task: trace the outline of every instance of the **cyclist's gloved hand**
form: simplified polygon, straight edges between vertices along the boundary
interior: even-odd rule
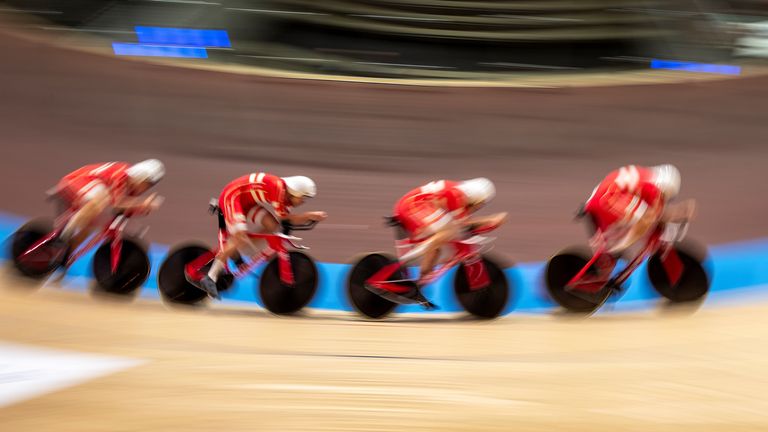
[[[307,218],[311,221],[319,222],[325,220],[328,216],[326,212],[322,211],[313,211],[307,213]]]

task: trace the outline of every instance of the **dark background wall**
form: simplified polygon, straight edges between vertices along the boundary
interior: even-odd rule
[[[38,15],[54,23],[107,35],[114,30],[113,39],[128,42],[135,41],[130,31],[135,25],[227,29],[233,41],[233,49],[211,52],[214,60],[305,71],[376,76],[462,77],[461,73],[470,72],[490,74],[524,71],[566,71],[589,68],[627,68],[646,67],[649,58],[708,61],[722,61],[730,56],[732,40],[717,26],[711,14],[754,8],[757,1],[728,3],[679,0],[409,0],[221,0],[206,2],[164,2],[137,0],[5,0],[7,4],[26,10],[55,11]]]

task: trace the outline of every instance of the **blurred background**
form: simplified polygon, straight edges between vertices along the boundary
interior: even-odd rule
[[[441,0],[218,0],[4,0],[0,14],[30,13],[40,18],[39,25],[59,39],[70,31],[100,38],[106,46],[116,41],[115,53],[141,55],[138,44],[207,46],[207,56],[211,61],[294,71],[378,77],[488,78],[512,72],[560,71],[569,72],[601,68],[616,70],[648,67],[652,59],[717,63],[737,57],[767,57],[766,33],[768,9],[764,0],[488,0],[479,1]],[[151,27],[224,30],[193,35],[166,31],[152,32]]]
[[[0,116],[3,126],[3,184],[4,210],[22,216],[50,214],[42,194],[64,174],[89,162],[159,157],[170,170],[159,191],[168,197],[162,211],[147,217],[152,241],[170,245],[189,238],[213,239],[214,225],[204,209],[230,179],[259,169],[282,175],[309,174],[320,184],[320,195],[308,206],[329,211],[332,219],[308,235],[319,259],[340,262],[371,248],[389,247],[393,235],[380,223],[398,197],[415,186],[440,178],[456,179],[487,176],[496,182],[500,194],[488,211],[509,210],[512,222],[500,231],[499,249],[516,261],[541,261],[563,245],[584,240],[584,230],[570,218],[603,174],[623,164],[677,163],[684,174],[683,195],[697,198],[704,210],[693,229],[707,243],[751,238],[764,227],[754,216],[763,206],[746,196],[763,193],[768,90],[761,76],[765,66],[768,11],[765,0],[534,0],[461,1],[457,0],[219,0],[0,0]]]

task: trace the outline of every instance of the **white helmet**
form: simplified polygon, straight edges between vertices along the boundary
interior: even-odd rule
[[[154,184],[160,181],[165,174],[165,168],[162,162],[156,159],[148,159],[133,165],[127,169],[127,173],[134,181],[141,182],[145,181]]]
[[[316,196],[317,190],[316,185],[312,179],[304,176],[292,176],[290,177],[283,177],[282,179],[285,183],[289,194],[298,197],[307,197],[311,198]]]
[[[458,183],[457,188],[463,192],[468,198],[471,204],[476,204],[490,201],[495,195],[495,186],[488,178],[475,178]]]
[[[665,164],[663,165],[659,165],[651,168],[654,173],[654,183],[661,191],[665,195],[666,199],[674,198],[679,193],[681,182],[681,176],[679,170],[674,166],[670,164]]]

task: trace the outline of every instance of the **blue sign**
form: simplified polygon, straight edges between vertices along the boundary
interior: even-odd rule
[[[154,27],[136,26],[135,29],[139,42],[143,44],[176,45],[215,48],[231,48],[229,37],[225,30],[214,30]]]
[[[115,55],[124,56],[166,57],[177,58],[196,58],[203,59],[208,58],[207,49],[199,47],[177,46],[166,46],[130,43],[112,43],[113,49]]]
[[[734,75],[739,75],[741,72],[741,67],[733,65],[709,64],[690,62],[665,60],[653,59],[651,62],[651,68],[656,69],[677,70],[689,72]]]

